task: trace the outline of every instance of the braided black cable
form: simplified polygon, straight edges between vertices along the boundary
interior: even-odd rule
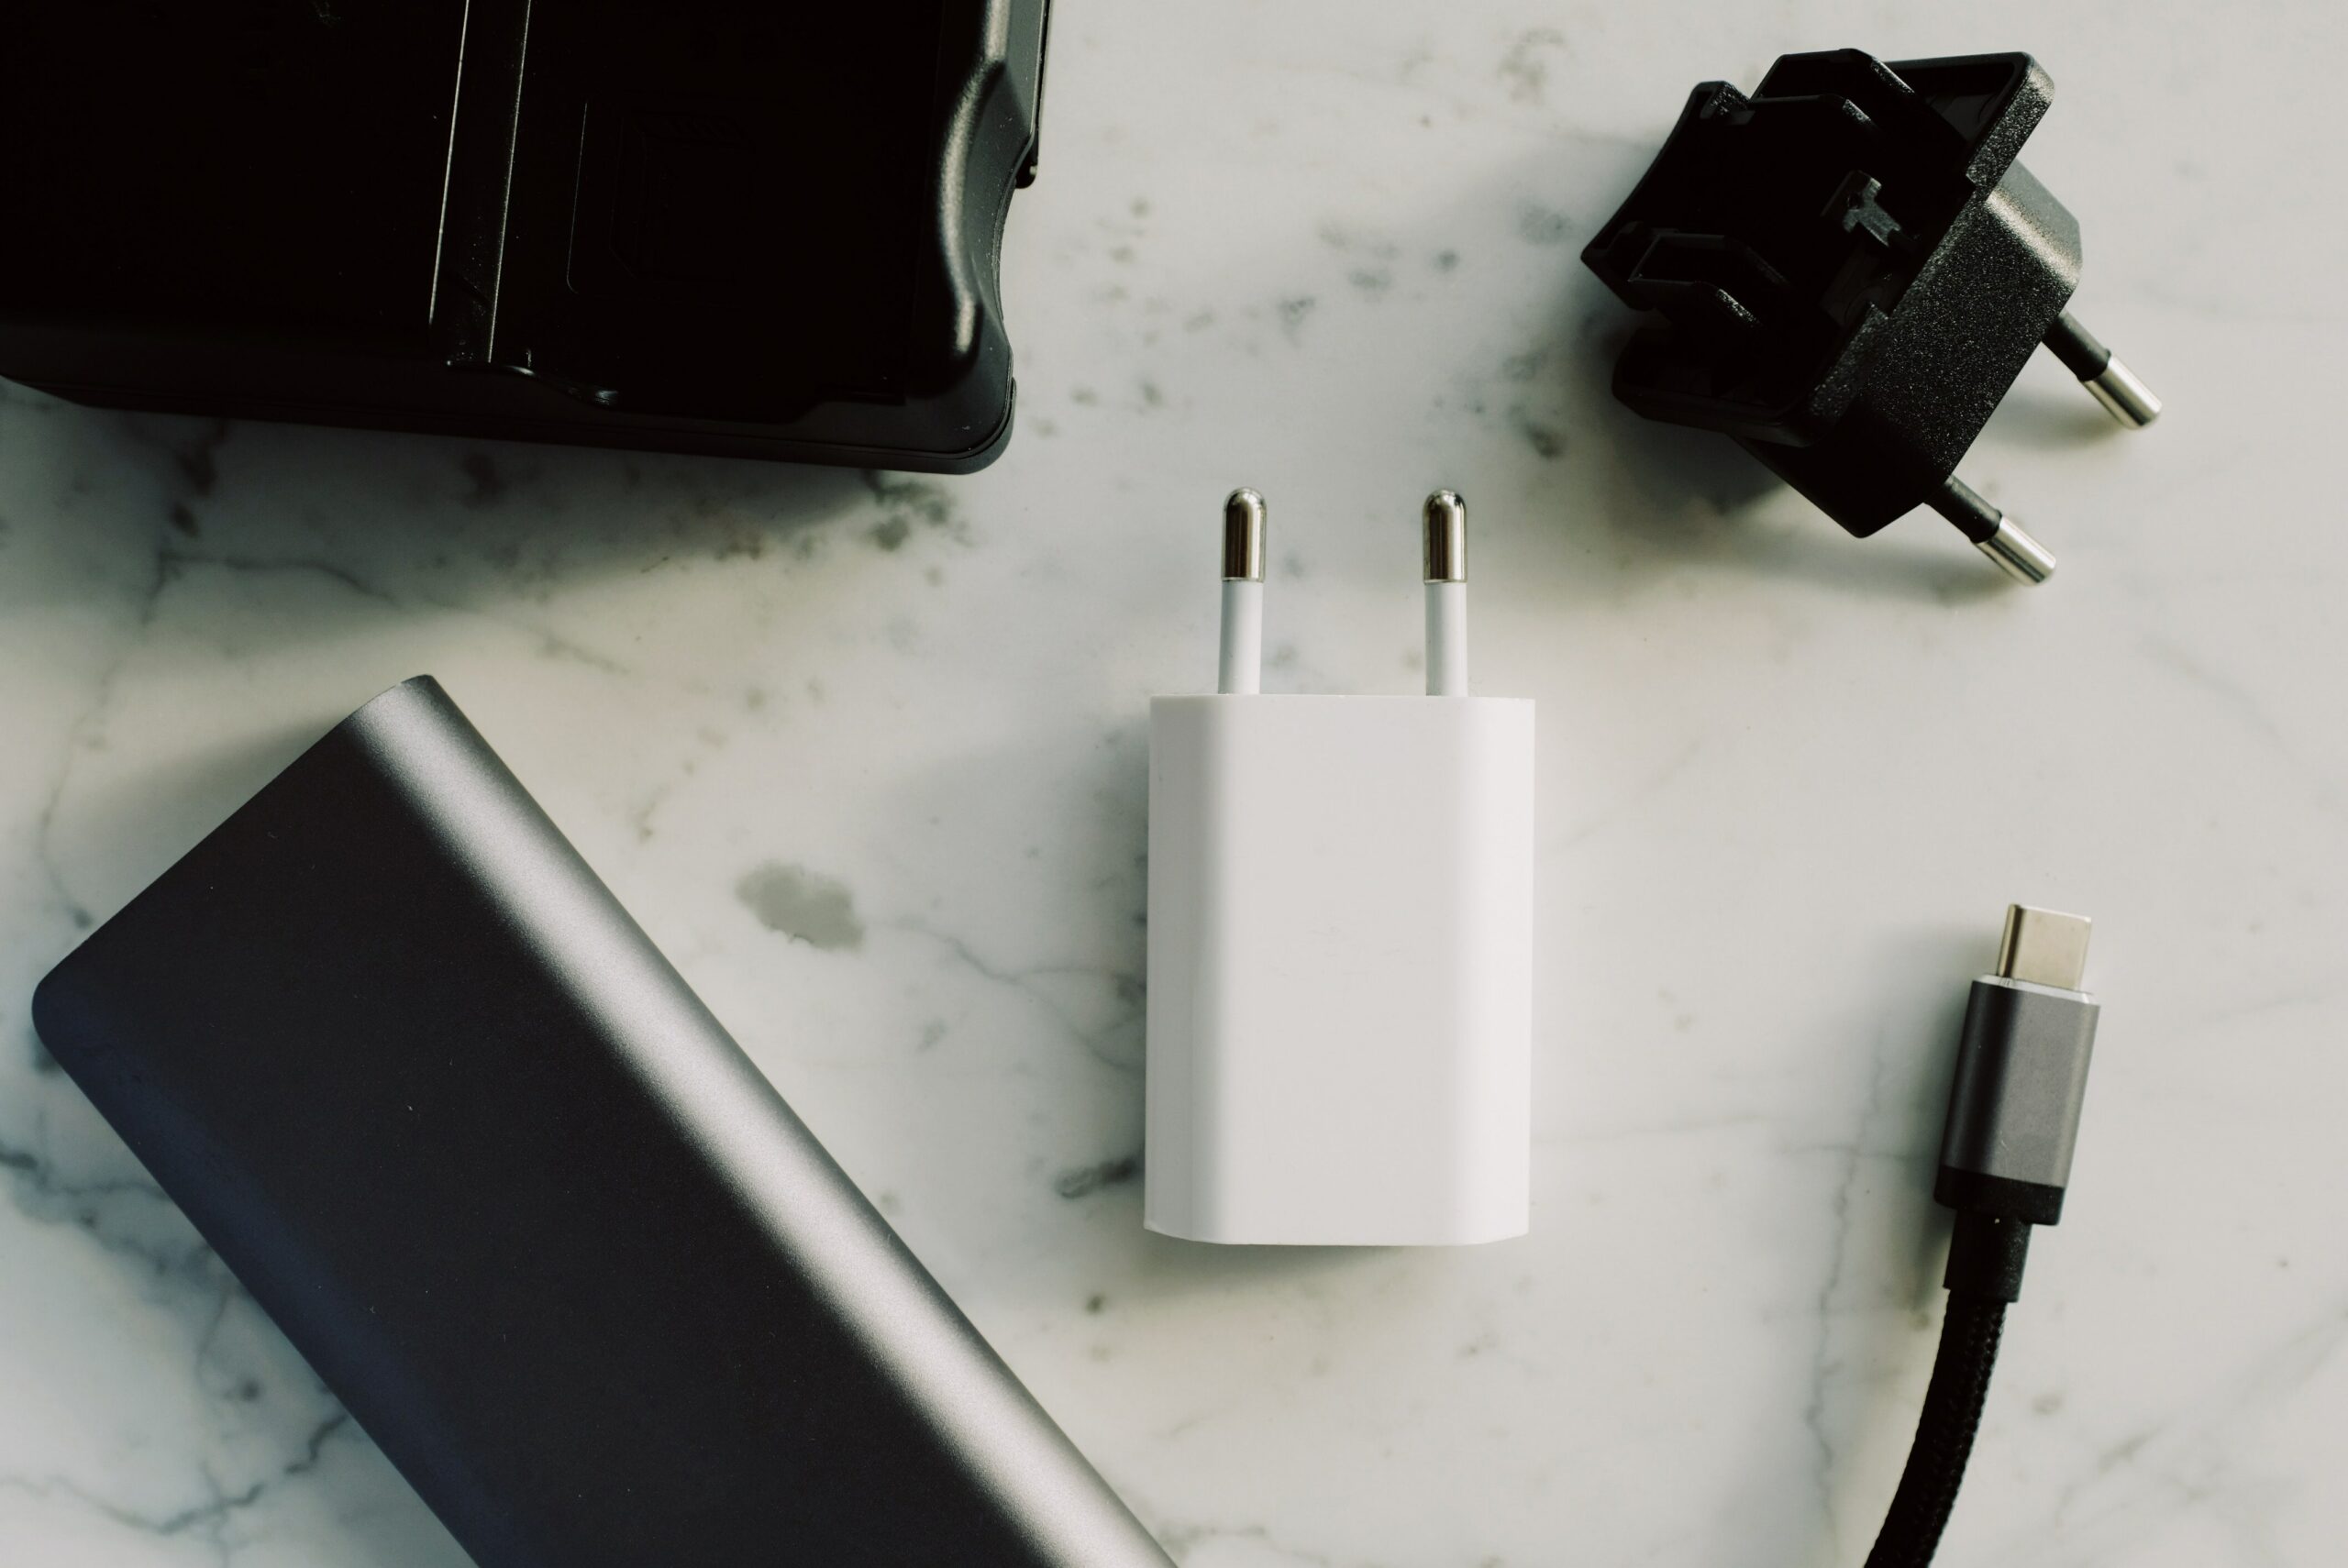
[[[1995,1297],[1959,1292],[1949,1296],[1940,1343],[1913,1444],[1892,1504],[1866,1561],[1866,1568],[1925,1568],[1935,1552],[1952,1510],[1980,1421],[1997,1352],[2007,1302]]]

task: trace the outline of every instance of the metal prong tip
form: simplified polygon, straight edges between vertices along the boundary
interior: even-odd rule
[[[2161,401],[2076,317],[2066,310],[2047,330],[2044,342],[2116,421],[2131,428],[2143,428],[2161,413]]]
[[[2115,420],[2131,428],[2143,428],[2157,418],[2163,406],[2160,400],[2119,358],[2111,357],[2098,374],[2084,380],[2083,384]]]
[[[2092,922],[2088,917],[2018,904],[2008,907],[1996,970],[1998,977],[2071,990],[2081,989]]]
[[[1458,493],[1448,489],[1437,491],[1428,496],[1423,505],[1423,580],[1427,582],[1465,582],[1467,579],[1467,513],[1464,501]]]
[[[1265,576],[1267,509],[1263,497],[1254,490],[1243,487],[1233,491],[1225,501],[1222,576],[1224,580],[1262,581]]]
[[[1954,524],[1977,549],[2014,580],[2030,584],[2043,583],[2052,576],[2057,564],[2054,554],[1956,476],[1950,475],[1929,499],[1929,504]]]
[[[2028,584],[2044,583],[2055,571],[2056,558],[2051,551],[2008,518],[2000,515],[1997,529],[1988,539],[1977,541],[1977,548],[2015,580]]]

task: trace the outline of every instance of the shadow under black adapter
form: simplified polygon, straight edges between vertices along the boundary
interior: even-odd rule
[[[772,5],[751,0],[81,0],[13,8],[0,38],[0,375],[96,405],[939,471],[982,467],[1012,428],[1012,359],[998,295],[999,242],[1011,195],[1034,175],[1047,0],[896,0],[885,5]]]
[[[1781,56],[1750,94],[1720,81],[1697,85],[1666,144],[1634,192],[1583,252],[1583,260],[1626,304],[1663,318],[1634,335],[1615,367],[1615,394],[1641,415],[1727,434],[1855,536],[1866,537],[1918,505],[1933,505],[2010,575],[2033,583],[2052,574],[2054,557],[1954,472],[2036,346],[2046,344],[2123,425],[2148,425],[2159,401],[2066,311],[2080,273],[2080,234],[2074,215],[2016,160],[2022,143],[2050,106],[2052,82],[2028,54],[2010,53],[1888,62],[1848,50]]]

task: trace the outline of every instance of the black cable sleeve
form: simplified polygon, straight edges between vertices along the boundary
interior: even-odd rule
[[[1953,1507],[1979,1424],[1999,1340],[2006,1302],[1994,1297],[1962,1293],[1949,1296],[1940,1344],[1911,1451],[1889,1510],[1866,1561],[1866,1568],[1924,1568],[1935,1552]]]
[[[1956,1219],[1944,1282],[1952,1297],[1989,1297],[2010,1304],[2019,1297],[2032,1226],[2026,1221],[1981,1213],[1960,1213]]]

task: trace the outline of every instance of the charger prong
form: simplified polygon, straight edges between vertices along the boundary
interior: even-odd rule
[[[2042,340],[2117,421],[2129,428],[2142,428],[2153,422],[2162,411],[2161,400],[2075,317],[2065,311]]]
[[[1465,695],[1468,692],[1466,593],[1467,575],[1467,514],[1464,502],[1457,492],[1445,489],[1428,495],[1423,507],[1423,580],[1424,584],[1426,691],[1429,696]]]
[[[2030,584],[2043,583],[2054,574],[2056,565],[2055,556],[1998,508],[1952,474],[1929,503],[1960,530],[1987,557],[2014,580]]]
[[[1260,692],[1262,635],[1262,596],[1266,555],[1268,511],[1262,495],[1246,487],[1234,490],[1225,501],[1222,546],[1223,577],[1218,691],[1224,694],[1256,694]]]

